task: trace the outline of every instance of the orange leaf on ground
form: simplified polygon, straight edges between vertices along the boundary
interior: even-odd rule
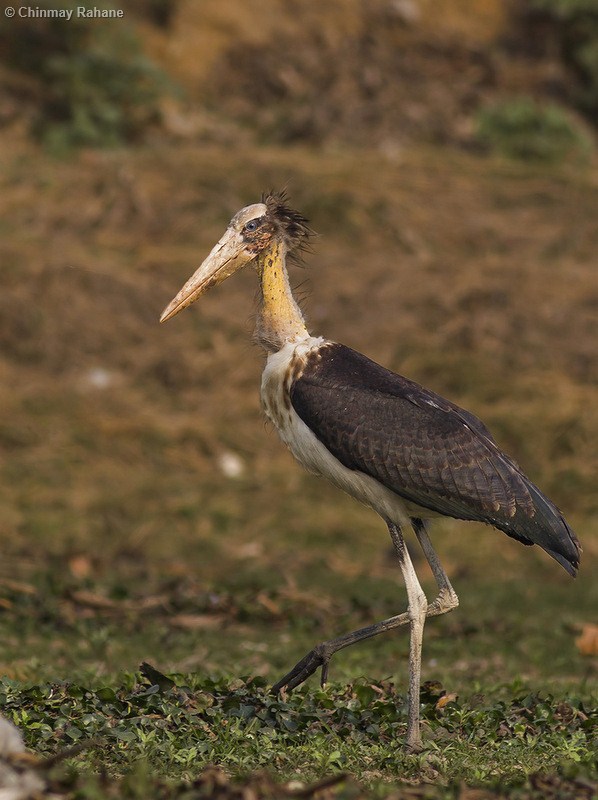
[[[37,589],[33,585],[18,581],[6,578],[0,578],[0,586],[4,587],[8,590],[17,593],[32,595],[37,594]]]
[[[79,554],[69,558],[68,565],[70,571],[73,576],[81,579],[87,577],[91,574],[92,568],[91,560],[87,555]]]
[[[579,637],[574,641],[580,654],[587,656],[593,656],[598,655],[598,625],[590,623],[582,625],[581,633]]]
[[[452,702],[456,702],[458,695],[453,692],[442,695],[438,700],[436,704],[436,710],[442,710],[448,703]]]
[[[177,628],[189,630],[202,629],[209,629],[216,628],[222,625],[224,620],[222,616],[203,614],[179,614],[169,618],[168,621],[170,625]]]

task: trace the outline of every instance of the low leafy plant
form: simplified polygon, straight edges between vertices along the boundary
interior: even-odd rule
[[[138,139],[147,127],[158,119],[159,111],[159,98],[171,88],[162,72],[142,53],[139,41],[132,30],[121,20],[113,19],[104,24],[94,25],[87,19],[79,19],[75,13],[70,20],[57,18],[17,17],[3,24],[0,30],[0,43],[6,55],[6,62],[12,71],[16,88],[26,86],[31,108],[32,128],[35,135],[53,151],[63,151],[76,146],[110,147]],[[73,12],[75,3],[65,2],[58,7]]]
[[[544,104],[538,103],[527,97],[520,97],[501,102],[481,109],[477,116],[478,137],[483,144],[491,150],[511,158],[542,162],[556,162],[566,159],[585,160],[591,151],[591,140],[561,107],[554,104]]]
[[[541,36],[548,37],[560,52],[561,57],[572,73],[576,83],[573,100],[579,109],[587,115],[591,122],[598,124],[598,5],[595,0],[528,0],[527,15],[542,23]]]
[[[372,683],[362,679],[346,686],[303,690],[286,697],[273,696],[262,679],[231,679],[184,675],[165,676],[148,665],[142,665],[142,676],[126,675],[120,685],[97,687],[72,683],[28,685],[5,679],[0,682],[0,712],[21,729],[29,746],[47,760],[77,745],[79,768],[99,770],[116,777],[130,772],[133,764],[151,764],[150,772],[139,779],[144,787],[155,771],[174,780],[193,781],[214,763],[232,775],[249,775],[263,769],[276,772],[277,780],[290,780],[300,774],[302,781],[315,781],[342,771],[369,789],[368,796],[384,796],[402,780],[428,787],[429,793],[409,796],[453,799],[459,782],[486,786],[490,791],[508,786],[520,790],[536,779],[578,792],[557,797],[591,797],[586,791],[595,751],[596,712],[574,698],[560,698],[522,691],[503,701],[482,697],[461,704],[454,695],[447,695],[437,682],[426,687],[422,694],[426,751],[419,755],[408,754],[400,747],[406,728],[406,697],[389,682]],[[513,795],[519,797],[548,797],[530,790]]]

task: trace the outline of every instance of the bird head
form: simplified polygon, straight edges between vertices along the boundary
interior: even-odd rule
[[[271,193],[264,195],[261,202],[243,208],[232,218],[225,232],[204,261],[162,313],[160,322],[166,321],[191,304],[212,287],[217,285],[249,263],[255,262],[275,243],[283,245],[288,253],[297,252],[304,248],[311,233],[307,219],[287,205],[284,193]]]

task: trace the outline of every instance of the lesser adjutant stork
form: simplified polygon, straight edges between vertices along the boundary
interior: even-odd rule
[[[557,508],[522,472],[515,462],[500,450],[486,426],[472,414],[414,382],[388,370],[347,346],[310,334],[291,291],[286,265],[287,256],[300,251],[311,234],[307,219],[289,207],[284,194],[269,193],[258,203],[245,207],[234,216],[221,239],[161,315],[162,323],[172,317],[248,263],[255,265],[260,286],[255,339],[268,353],[260,390],[265,413],[297,460],[311,472],[327,477],[332,483],[376,511],[387,525],[407,588],[408,608],[404,613],[315,646],[272,690],[293,689],[321,667],[322,684],[326,681],[329,661],[334,652],[359,641],[408,623],[410,627],[409,696],[407,747],[416,751],[421,745],[419,718],[421,653],[425,617],[443,614],[458,606],[458,598],[432,546],[424,519],[441,515],[487,523],[526,545],[538,544],[573,576],[577,573],[581,549],[575,535]],[[428,603],[415,572],[402,532],[412,527],[439,587],[436,599]]]

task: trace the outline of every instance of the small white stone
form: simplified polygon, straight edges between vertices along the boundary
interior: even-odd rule
[[[88,385],[94,388],[102,390],[109,388],[113,382],[113,377],[110,371],[100,367],[96,367],[89,370],[86,376],[86,381]]]
[[[421,10],[417,2],[413,0],[392,0],[390,7],[391,11],[404,22],[408,24],[413,24],[419,22],[421,15]]]
[[[22,766],[17,768],[10,762],[10,757],[22,753],[26,750],[20,731],[8,720],[0,716],[0,800],[26,800],[34,796],[39,796],[45,786],[44,782],[35,770]]]
[[[5,757],[15,753],[21,753],[25,751],[25,746],[20,732],[16,726],[15,726],[5,718],[0,716],[0,757]]]
[[[234,479],[239,478],[245,470],[245,466],[243,460],[236,454],[230,451],[224,451],[219,455],[217,460],[218,466],[222,473],[227,477]]]

